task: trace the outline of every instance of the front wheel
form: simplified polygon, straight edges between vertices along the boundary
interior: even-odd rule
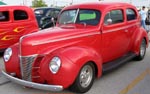
[[[144,58],[146,51],[146,43],[145,39],[143,39],[140,46],[139,51],[139,55],[135,58],[138,60],[142,60]]]
[[[92,63],[88,63],[84,65],[81,69],[75,81],[71,87],[71,90],[78,93],[84,93],[88,91],[91,87],[93,84],[95,77],[95,68],[93,64]]]

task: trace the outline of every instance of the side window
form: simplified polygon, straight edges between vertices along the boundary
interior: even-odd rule
[[[20,10],[15,10],[14,13],[14,20],[27,20],[28,19],[28,15],[27,15],[26,11]]]
[[[107,13],[104,19],[104,21],[105,25],[112,24],[120,23],[124,21],[123,16],[123,11],[121,10],[111,10],[111,11]]]
[[[100,19],[100,12],[96,10],[80,10],[79,13],[77,20],[77,23],[84,23],[89,25],[93,25],[94,26],[98,24]]]
[[[138,17],[137,16],[134,10],[132,9],[127,9],[126,11],[127,21],[134,20]]]
[[[48,16],[52,17],[57,18],[58,15],[60,11],[58,10],[49,10],[46,15],[47,16]]]
[[[91,11],[87,12],[86,11],[84,12],[85,11],[81,12],[80,13],[79,17],[80,21],[89,20],[97,19],[96,18],[96,13],[93,11],[89,12]]]
[[[0,11],[0,22],[4,22],[9,21],[9,12],[7,11]]]

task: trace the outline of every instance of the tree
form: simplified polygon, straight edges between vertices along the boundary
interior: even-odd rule
[[[47,7],[48,6],[45,2],[44,0],[33,0],[32,3],[32,7]]]

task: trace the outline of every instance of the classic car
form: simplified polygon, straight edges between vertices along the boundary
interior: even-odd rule
[[[140,18],[138,12],[134,6],[127,3],[107,2],[101,2],[99,3],[91,3],[79,4],[66,7],[60,13],[56,27],[43,30],[45,32],[34,32],[36,33],[26,35],[21,38],[19,43],[12,46],[7,49],[4,54],[5,71],[2,71],[2,74],[10,80],[21,85],[38,89],[54,91],[60,91],[67,88],[71,89],[73,92],[82,93],[87,92],[92,86],[95,78],[101,77],[103,72],[109,71],[132,59],[142,60],[145,57],[146,49],[149,45],[148,36],[146,32],[140,25]]]
[[[34,13],[31,8],[24,6],[9,6],[5,5],[7,6],[0,6],[0,50],[3,51],[8,47],[18,42],[19,42],[20,37],[26,34],[27,34],[38,31],[38,27],[35,16],[34,17]]]
[[[39,28],[43,29],[48,28],[54,26],[52,20],[51,22],[51,18],[54,18],[56,22],[57,18],[57,17],[59,13],[61,10],[62,9],[57,8],[43,7],[38,7],[40,8],[36,8],[34,9],[34,13],[35,13]]]

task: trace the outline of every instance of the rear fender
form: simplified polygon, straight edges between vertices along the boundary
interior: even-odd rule
[[[144,38],[146,42],[146,47],[148,47],[149,43],[148,35],[146,31],[142,28],[140,28],[136,33],[136,34],[133,40],[136,40],[132,43],[134,44],[132,49],[133,49],[134,52],[138,55],[139,54],[139,50],[142,39]]]

